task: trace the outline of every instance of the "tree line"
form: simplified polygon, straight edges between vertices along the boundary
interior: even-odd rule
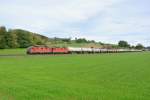
[[[123,48],[127,48],[140,49],[144,49],[145,47],[141,44],[140,43],[135,46],[131,46],[127,41],[122,40],[118,42],[118,46]]]
[[[0,49],[11,48],[24,48],[34,45],[44,45],[45,43],[48,39],[49,38],[39,35],[38,34],[23,30],[19,29],[13,29],[15,30],[9,29],[7,32],[7,29],[3,26],[1,26],[0,29]]]

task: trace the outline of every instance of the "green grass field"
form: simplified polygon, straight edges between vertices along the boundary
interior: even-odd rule
[[[44,56],[25,56],[27,55],[19,56],[0,56],[0,100],[150,100],[150,52],[145,52],[141,53],[129,53],[107,54],[72,55]],[[19,51],[14,51],[15,55],[18,52],[23,53],[23,50]],[[4,51],[0,51],[0,55],[4,53]]]
[[[0,55],[26,55],[26,49],[1,49],[0,51]]]

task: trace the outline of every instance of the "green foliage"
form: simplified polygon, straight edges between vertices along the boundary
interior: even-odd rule
[[[88,41],[84,38],[80,38],[78,39],[76,38],[75,42],[78,43],[87,43]]]
[[[33,43],[33,35],[30,35],[33,33],[30,33],[30,32],[18,29],[19,30],[13,30],[14,33],[17,34],[17,38],[18,36],[17,41],[18,43],[20,48],[25,48],[33,45],[34,41]]]
[[[144,46],[141,44],[137,44],[135,48],[138,49],[144,49]]]
[[[65,38],[61,40],[64,42],[68,42],[67,43],[71,42],[71,39],[69,38]]]
[[[88,43],[97,43],[93,40],[87,40]]]
[[[35,44],[39,45],[43,45],[43,42],[41,38],[38,37],[40,36],[34,35],[33,38],[33,42],[34,40],[33,44],[35,45]]]
[[[0,64],[0,99],[3,100],[149,100],[150,96],[149,94],[150,90],[150,77],[149,79],[150,73],[150,60],[149,62],[150,55],[147,51],[142,53],[129,53],[107,54],[85,55],[79,55],[51,56],[28,56],[24,55],[24,56],[5,57],[1,57]],[[10,50],[9,50],[5,52],[10,52]],[[16,53],[20,51],[17,50]]]
[[[118,46],[121,47],[125,47],[126,48],[130,47],[130,46],[127,41],[124,41],[122,40],[118,42]]]
[[[6,28],[3,26],[1,26],[0,29],[0,49],[4,49],[6,47],[6,43],[5,38],[7,31],[6,33]]]
[[[51,39],[52,42],[57,43],[70,43],[71,42],[71,38],[63,38],[53,37],[55,38]]]
[[[6,33],[6,37],[5,37],[7,45],[6,44],[7,48],[17,48],[19,45],[17,41],[17,35],[12,32],[12,34],[10,31]]]
[[[10,30],[7,32],[5,27],[0,27],[0,49],[9,48],[18,48],[16,47],[24,48],[34,45],[44,45],[45,43],[48,39],[47,37],[40,35],[27,31],[19,29],[11,30]]]
[[[93,40],[88,40],[84,38],[75,38],[75,42],[78,43],[97,43]]]

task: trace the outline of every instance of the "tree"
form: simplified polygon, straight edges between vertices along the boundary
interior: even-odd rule
[[[145,47],[141,44],[137,44],[135,48],[138,49],[143,49]]]
[[[60,39],[64,42],[70,43],[71,42],[71,38],[62,38],[64,39]]]
[[[33,33],[30,33],[30,32],[18,29],[18,30],[13,31],[15,32],[16,35],[17,33],[17,38],[18,36],[17,41],[18,43],[20,48],[25,48],[33,45],[34,43],[33,39],[33,35],[30,35]]]
[[[7,48],[17,48],[19,46],[17,42],[17,35],[13,32],[10,31],[12,30],[9,30],[6,35],[6,38]]]
[[[101,42],[97,42],[101,45],[103,45],[105,44]]]
[[[93,40],[89,40],[86,42],[91,43],[97,43]]]
[[[122,40],[118,42],[118,46],[121,47],[130,47],[130,46],[127,41],[124,41]]]
[[[5,27],[3,26],[1,26],[0,29],[0,49],[4,49],[6,46],[5,36],[7,32]]]
[[[88,41],[84,38],[78,38],[80,39],[76,39],[75,42],[80,43],[87,43]]]
[[[39,38],[41,37],[35,34],[33,36],[33,45],[44,45],[45,44],[45,40],[41,38]]]

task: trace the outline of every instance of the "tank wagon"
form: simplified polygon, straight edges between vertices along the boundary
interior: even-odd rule
[[[92,53],[114,53],[129,52],[140,52],[143,50],[129,49],[109,49],[93,48],[86,48],[70,47],[55,47],[39,46],[32,46],[27,49],[27,54],[72,54],[76,53],[77,54]]]

